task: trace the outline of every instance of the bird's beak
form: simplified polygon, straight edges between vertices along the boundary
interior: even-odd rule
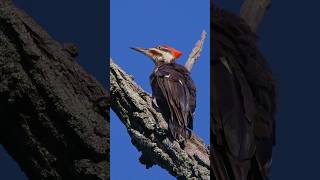
[[[148,51],[149,50],[145,48],[131,47],[131,49],[137,51],[138,52],[142,52],[140,53],[146,54]]]
[[[152,56],[149,50],[149,49],[144,48],[132,47],[131,48],[131,49],[144,54],[145,55],[151,57]]]

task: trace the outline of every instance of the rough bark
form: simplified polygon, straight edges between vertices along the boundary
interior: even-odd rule
[[[257,31],[258,27],[262,21],[264,16],[268,9],[271,5],[271,0],[245,0],[241,8],[240,14],[240,18],[241,16],[251,28],[252,31],[255,32]]]
[[[169,140],[168,135],[167,124],[160,113],[159,113],[153,108],[151,96],[145,92],[134,82],[133,77],[127,74],[111,60],[110,67],[111,103],[111,107],[126,127],[134,145],[142,154],[139,160],[143,164],[148,168],[156,164],[167,170],[171,174],[179,179],[210,179],[210,170],[209,151],[202,140],[193,133],[191,138],[187,142],[186,148],[182,150],[178,142]]]
[[[191,71],[193,66],[196,61],[200,56],[200,54],[202,50],[203,45],[206,37],[207,32],[203,30],[201,36],[200,40],[198,40],[195,46],[190,54],[186,63],[185,64],[185,68],[189,71]]]
[[[0,142],[12,157],[17,161],[21,168],[30,179],[93,179],[102,180],[109,179],[109,123],[108,110],[109,96],[102,86],[90,75],[81,68],[74,60],[77,53],[75,47],[69,44],[62,45],[54,40],[26,14],[15,7],[10,0],[0,0],[0,111],[1,115],[0,124]]]

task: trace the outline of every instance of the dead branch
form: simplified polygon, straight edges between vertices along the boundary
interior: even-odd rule
[[[200,56],[201,51],[203,46],[204,41],[206,37],[206,31],[203,30],[201,36],[200,40],[198,40],[195,46],[190,54],[186,63],[185,62],[185,67],[188,71],[192,71],[191,70],[195,62]]]
[[[240,12],[240,17],[244,19],[251,28],[252,31],[255,32],[257,31],[258,27],[262,21],[264,16],[268,9],[271,5],[271,0],[245,0],[245,1],[242,6]]]
[[[185,150],[180,148],[179,143],[170,141],[167,136],[167,124],[160,113],[155,110],[152,105],[152,97],[141,89],[133,80],[132,76],[127,74],[117,65],[110,59],[111,106],[111,107],[121,121],[126,127],[134,145],[142,154],[139,160],[143,164],[148,168],[155,164],[160,166],[165,169],[171,174],[179,179],[210,179],[210,168],[209,151],[202,140],[193,134],[190,140],[188,140]]]

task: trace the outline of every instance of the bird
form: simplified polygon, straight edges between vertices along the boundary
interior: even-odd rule
[[[276,84],[272,76],[271,69],[265,59],[256,46],[256,36],[242,19],[233,14],[218,8],[211,9],[211,31],[213,35],[211,41],[212,46],[211,61],[211,125],[210,129],[211,133],[211,167],[216,180],[265,180],[269,179],[269,174],[272,162],[272,150],[275,143]]]
[[[141,48],[133,47],[132,49],[145,55],[153,61],[155,66],[153,71],[149,78],[151,86],[153,99],[154,104],[163,116],[168,124],[168,130],[172,139],[182,143],[179,144],[184,148],[186,144],[186,140],[190,137],[193,126],[194,113],[196,108],[196,87],[190,75],[190,72],[183,66],[175,62],[183,54],[174,48],[167,45],[160,45],[152,48]]]

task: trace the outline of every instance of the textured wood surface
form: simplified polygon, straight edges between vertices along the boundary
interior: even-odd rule
[[[90,75],[81,68],[74,59],[77,54],[75,46],[68,44],[62,45],[50,37],[41,27],[22,11],[16,8],[11,0],[1,0],[0,5],[0,112],[1,116],[0,125],[0,142],[8,152],[18,163],[29,179],[91,179],[104,180],[109,179],[109,120],[108,116],[109,97],[104,88]]]

